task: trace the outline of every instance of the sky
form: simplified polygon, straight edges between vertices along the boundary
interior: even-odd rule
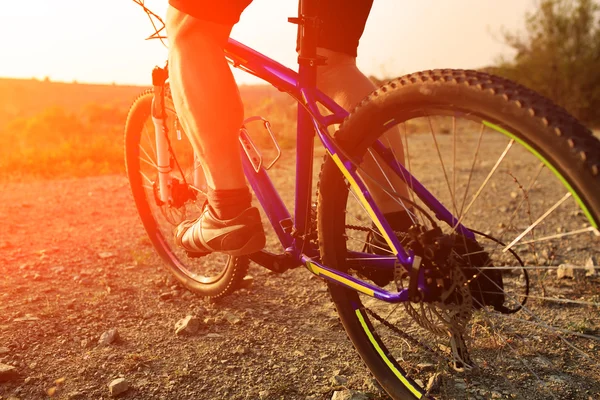
[[[142,9],[131,0],[1,0],[0,9],[0,77],[39,78],[49,77],[52,81],[149,85],[151,69],[156,65],[164,65],[168,53],[158,40],[144,41],[154,30]],[[436,68],[478,68],[492,64],[500,56],[512,56],[511,50],[501,40],[501,30],[524,32],[524,13],[534,8],[536,0],[375,0],[359,49],[358,65],[364,73],[382,78],[396,76],[420,70]],[[297,15],[297,0],[255,0],[244,13],[239,24],[234,27],[231,37],[296,70],[295,26],[287,22],[287,17]],[[167,7],[167,0],[146,0],[146,6],[163,17]],[[236,80],[242,84],[261,83],[257,79],[242,72],[235,72]]]

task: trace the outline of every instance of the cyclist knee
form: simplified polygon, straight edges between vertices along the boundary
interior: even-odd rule
[[[356,58],[348,54],[331,50],[324,48],[318,48],[317,52],[319,56],[326,57],[327,59],[326,65],[320,66],[317,71],[317,75],[321,78],[334,73],[341,68],[356,67]]]
[[[198,19],[189,15],[169,5],[165,22],[167,34],[171,46],[178,47],[186,45],[193,45],[199,42],[209,43],[217,46],[222,49],[227,42],[233,25],[226,25]]]

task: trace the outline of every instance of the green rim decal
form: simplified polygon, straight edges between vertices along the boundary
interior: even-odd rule
[[[487,121],[482,121],[483,124],[515,140],[527,149],[545,164],[558,178],[574,197],[579,205],[592,226],[596,229],[599,229],[598,225],[585,205],[579,196],[572,187],[554,166],[547,161],[544,157],[527,143],[522,140],[522,139],[507,131],[501,127]]]
[[[359,309],[358,308],[355,312],[360,322],[362,327],[367,335],[371,343],[374,347],[379,355],[390,369],[413,394],[418,398],[422,398],[423,394],[416,388],[413,385],[396,367],[389,359],[381,348],[379,344],[376,340],[366,323]]]

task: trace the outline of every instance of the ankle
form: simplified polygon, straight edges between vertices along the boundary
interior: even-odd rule
[[[208,202],[211,209],[214,214],[218,219],[225,220],[231,219],[235,217],[251,206],[252,197],[248,188],[246,187],[236,189],[216,190],[209,187],[207,195]]]
[[[406,210],[397,211],[388,213],[383,213],[385,218],[391,227],[394,231],[398,231],[407,232],[413,224],[411,216]],[[410,212],[412,215],[412,210]]]

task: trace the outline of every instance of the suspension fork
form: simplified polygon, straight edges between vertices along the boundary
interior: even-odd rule
[[[153,91],[154,95],[152,100],[151,113],[153,123],[155,130],[156,154],[156,165],[158,172],[159,197],[160,201],[168,204],[173,202],[171,191],[172,185],[171,178],[172,165],[168,145],[166,122],[165,97],[165,89],[168,72],[167,66],[161,68],[157,66],[152,70]]]

